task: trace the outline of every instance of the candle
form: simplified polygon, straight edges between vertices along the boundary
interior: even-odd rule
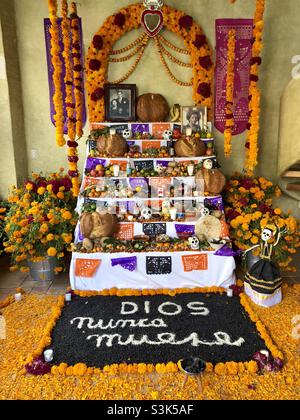
[[[229,288],[228,290],[227,288],[227,296],[229,297],[233,297],[233,290]]]
[[[191,137],[192,135],[192,128],[187,128],[186,131],[186,135],[187,137]]]
[[[189,164],[187,168],[189,176],[193,176],[194,174],[194,164]]]
[[[45,362],[49,363],[53,361],[54,357],[54,353],[52,349],[50,349],[45,351],[44,352],[44,356]]]
[[[22,300],[22,294],[21,293],[17,293],[16,295],[15,293],[15,302],[18,302]]]
[[[65,301],[67,302],[71,302],[72,298],[72,297],[71,293],[67,293],[65,296]]]
[[[207,107],[205,107],[204,120],[203,124],[204,122],[204,127],[201,128],[204,129],[202,128],[207,129],[207,118],[208,120],[207,113]]]
[[[112,136],[116,134],[116,129],[112,128],[110,130],[110,135]]]
[[[113,165],[113,168],[114,176],[117,177],[119,176],[120,168],[120,166],[118,165]]]
[[[177,208],[173,207],[171,209],[170,207],[169,214],[170,212],[171,219],[175,221],[177,217]]]

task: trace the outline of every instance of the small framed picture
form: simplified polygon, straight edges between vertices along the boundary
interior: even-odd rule
[[[105,87],[105,117],[106,121],[115,122],[126,122],[135,121],[136,117],[135,113],[136,105],[136,85],[132,84],[106,84]]]
[[[191,107],[185,106],[187,107],[182,107],[182,111],[181,114],[183,133],[184,131],[185,134],[187,129],[191,129],[193,134],[194,133],[201,132],[207,128],[207,107]]]

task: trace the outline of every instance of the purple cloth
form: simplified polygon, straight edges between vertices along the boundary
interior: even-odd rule
[[[223,133],[225,129],[226,117],[226,91],[227,69],[228,37],[229,30],[236,29],[236,48],[235,71],[234,94],[234,105],[233,109],[235,125],[233,131],[233,135],[239,134],[245,131],[247,127],[248,121],[249,88],[250,60],[252,56],[252,46],[251,41],[253,37],[253,19],[216,19],[216,55],[215,78],[215,119],[214,123],[216,128]]]
[[[149,124],[132,124],[131,127],[132,132],[133,136],[137,133],[139,133],[141,134],[145,132],[148,133],[150,133],[150,128]]]
[[[144,178],[129,178],[129,184],[130,186],[133,190],[137,188],[138,187],[144,188],[148,189],[148,184],[146,179]]]
[[[89,157],[87,160],[86,165],[86,170],[90,171],[91,170],[95,169],[97,165],[101,165],[105,166],[107,161],[106,159],[94,158]]]
[[[137,257],[127,257],[123,258],[111,259],[112,268],[118,265],[121,265],[121,267],[127,270],[132,272],[136,270],[137,266]]]
[[[210,207],[210,206],[216,209],[217,210],[224,211],[224,206],[222,197],[220,196],[221,197],[207,198],[205,199],[204,204],[205,207]]]
[[[241,255],[242,251],[235,251],[231,248],[229,247],[225,244],[222,248],[217,251],[216,251],[214,255],[218,256],[229,257],[236,257]]]
[[[53,100],[54,92],[55,92],[53,80],[53,75],[54,69],[52,64],[51,53],[51,38],[50,31],[51,23],[49,17],[44,20],[44,28],[47,60],[48,72],[49,91],[50,97],[50,113],[51,121],[55,127],[55,122],[54,118],[55,112]],[[66,71],[64,62],[63,53],[64,48],[62,34],[62,30],[61,26],[62,20],[61,18],[58,19],[59,37],[60,53],[60,57],[62,64],[61,86],[63,94],[64,114],[64,134],[68,134],[67,123],[66,94],[65,88],[65,84],[64,80]],[[84,85],[84,81],[82,80],[81,87],[83,94],[83,109],[82,114],[83,128],[87,119],[85,102]],[[80,29],[80,34],[82,57],[82,66],[84,69],[83,49],[83,45],[82,41],[83,39],[81,18],[79,23]],[[82,78],[83,80],[83,71],[82,73]],[[72,100],[75,102],[75,99]]]
[[[165,168],[167,168],[170,162],[171,161],[157,161],[156,164],[161,166]]]
[[[179,224],[175,224],[175,227],[177,234],[188,233],[192,236],[193,235],[195,234],[195,225],[189,225]]]

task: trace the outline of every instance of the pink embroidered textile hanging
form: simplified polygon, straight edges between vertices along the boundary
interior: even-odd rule
[[[215,104],[214,121],[215,127],[224,134],[226,118],[226,88],[227,66],[228,40],[228,32],[232,29],[236,29],[236,47],[234,97],[234,119],[235,123],[233,131],[233,135],[242,134],[247,128],[249,111],[248,106],[250,66],[250,61],[252,54],[253,19],[216,19],[216,59],[215,82]]]

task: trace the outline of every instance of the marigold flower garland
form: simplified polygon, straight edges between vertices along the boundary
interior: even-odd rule
[[[65,362],[57,366],[52,366],[51,373],[56,376],[82,376],[105,373],[111,375],[115,375],[125,373],[130,374],[135,373],[140,375],[155,372],[160,374],[175,373],[180,370],[180,362],[176,363],[170,362],[163,364],[127,364],[125,363],[106,366],[102,369],[89,367],[82,363],[79,363],[74,366],[68,366]],[[90,291],[75,291],[74,293],[81,297],[104,296],[132,296],[167,295],[174,296],[178,294],[189,293],[225,293],[225,289],[218,287],[212,287],[210,288],[179,289],[171,290],[166,289],[152,290],[137,290],[129,289],[123,290],[115,288],[100,292]],[[62,313],[65,303],[64,296],[60,296],[52,311],[52,317],[45,328],[43,336],[36,350],[26,358],[25,368],[30,372],[30,367],[33,362],[41,357],[45,348],[51,345],[51,334],[56,324]],[[254,360],[252,361],[239,363],[235,362],[219,363],[214,366],[212,363],[207,363],[206,372],[211,373],[213,372],[220,376],[229,375],[237,375],[245,372],[254,373],[258,372],[258,365]],[[254,322],[262,338],[271,352],[273,357],[277,357],[283,360],[283,356],[270,337],[266,329],[253,310],[246,295],[242,294],[240,297],[241,304],[249,315],[250,319]]]
[[[74,104],[73,93],[74,78],[73,77],[73,55],[71,49],[71,40],[70,36],[71,32],[71,26],[68,14],[68,0],[62,0],[62,31],[64,48],[63,55],[66,72],[65,77],[66,101],[66,105],[68,120],[68,134],[69,140],[67,144],[68,146],[68,152],[69,174],[72,179],[72,193],[76,198],[79,194],[79,183],[78,164],[77,166],[78,158],[77,149],[78,145],[76,141],[76,104]]]
[[[246,158],[245,167],[249,175],[251,175],[258,163],[258,142],[260,109],[261,93],[258,84],[259,67],[262,61],[260,55],[263,47],[262,38],[264,23],[263,19],[265,8],[265,0],[256,0],[256,8],[254,20],[253,35],[253,41],[250,77],[249,100],[249,115],[248,132],[246,146]]]
[[[234,116],[233,112],[234,96],[234,75],[235,57],[236,35],[236,30],[230,30],[228,36],[228,60],[227,71],[226,94],[226,122],[224,134],[224,152],[226,157],[230,157],[232,151],[231,149],[232,131],[234,127]]]
[[[59,34],[58,24],[57,9],[57,0],[48,0],[48,9],[49,7],[51,26],[50,25],[51,43],[51,55],[53,68],[54,70],[53,74],[53,78],[54,86],[55,90],[53,98],[53,102],[55,110],[55,115],[54,115],[56,130],[56,141],[58,146],[60,147],[64,146],[65,142],[64,135],[64,122],[63,99],[63,94],[61,88],[62,64],[60,57]]]
[[[104,105],[104,86],[107,81],[109,59],[112,52],[113,45],[126,33],[141,26],[141,15],[144,9],[143,4],[135,4],[122,9],[114,15],[107,18],[103,25],[95,35],[87,53],[86,65],[88,100],[89,114],[90,122],[95,122],[104,121],[105,116]],[[166,28],[182,37],[188,51],[191,56],[191,62],[193,70],[193,89],[194,93],[193,98],[196,105],[201,105],[206,106],[211,110],[212,102],[212,84],[214,69],[212,58],[212,51],[207,42],[207,40],[200,27],[194,22],[193,18],[178,10],[165,6],[161,9],[164,15],[164,23]]]

